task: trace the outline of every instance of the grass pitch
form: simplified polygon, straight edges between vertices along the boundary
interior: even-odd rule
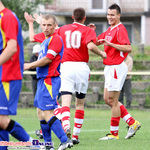
[[[126,128],[127,124],[121,119],[119,127],[119,135],[120,139],[118,140],[105,141],[101,141],[98,139],[104,136],[108,133],[109,133],[110,125],[110,120],[111,116],[110,114],[110,110],[87,109],[85,109],[85,110],[85,117],[81,132],[79,136],[80,141],[80,145],[76,145],[70,150],[135,150],[149,150],[150,148],[150,110],[129,110],[129,112],[134,118],[140,122],[142,126],[140,130],[138,130],[136,134],[133,138],[126,140],[125,139],[126,133],[127,135],[127,130]],[[35,134],[35,130],[39,129],[40,127],[36,112],[36,108],[28,108],[24,109],[19,107],[17,116],[12,116],[11,118],[19,122],[25,129],[34,139],[38,139],[36,135]],[[60,142],[57,138],[52,131],[52,138],[54,143],[55,149],[57,149]],[[73,131],[73,121],[75,110],[71,108],[71,128]],[[17,140],[10,136],[10,141],[15,141]],[[43,142],[43,139],[39,141]]]

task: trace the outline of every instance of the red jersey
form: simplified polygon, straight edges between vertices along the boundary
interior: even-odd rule
[[[106,39],[108,41],[112,43],[123,45],[130,45],[130,40],[129,42],[128,34],[126,29],[122,23],[120,23],[114,27],[113,28],[109,27],[107,31],[101,34],[97,37],[99,41],[101,39]],[[122,63],[127,56],[129,54],[126,52],[122,52],[112,47],[104,45],[104,49],[107,54],[107,58],[102,60],[105,65],[117,65]]]
[[[34,36],[35,43],[36,42],[42,43],[46,38],[43,32],[41,33],[39,33],[35,35]]]
[[[43,33],[39,33],[35,35],[34,34],[34,38],[35,42],[37,42],[41,43],[46,39],[44,33],[42,32]],[[58,33],[58,29],[59,29],[60,28],[55,29],[55,33]]]
[[[62,60],[62,63],[68,61],[86,62],[90,61],[89,60],[89,57],[87,45],[91,41],[95,43],[96,41],[96,35],[95,31],[88,27],[82,24],[75,22],[74,23],[67,25],[65,25],[59,28],[58,30],[58,34],[62,37],[64,44],[64,52]]]
[[[4,52],[7,45],[7,42],[11,39],[13,39],[17,41],[17,52],[6,62],[1,66],[0,67],[0,82],[6,81],[17,80],[21,80],[23,75],[24,56],[23,42],[21,25],[17,17],[13,12],[6,8],[0,12],[0,55]]]

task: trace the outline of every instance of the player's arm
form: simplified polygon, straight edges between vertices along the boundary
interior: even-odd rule
[[[13,39],[9,39],[11,40],[8,40],[6,48],[4,50],[0,56],[0,67],[2,65],[10,59],[14,54],[15,53],[17,52],[17,41]]]
[[[35,13],[36,14],[33,14],[34,19],[40,26],[41,22],[42,14],[40,12],[40,15],[39,15]]]
[[[89,42],[87,45],[87,48],[93,52],[94,53],[102,57],[102,58],[106,58],[107,57],[105,52],[101,51],[93,42]]]
[[[39,60],[35,61],[31,63],[25,63],[24,66],[24,70],[33,69],[37,67],[42,67],[47,65],[51,63],[52,61],[52,60],[48,58],[46,56],[44,57]]]
[[[31,42],[35,42],[34,35],[34,29],[33,24],[34,20],[33,17],[26,12],[25,11],[24,16],[29,26],[29,38]]]
[[[99,41],[103,43],[104,45],[113,47],[114,48],[118,50],[124,52],[128,52],[129,54],[132,50],[132,49],[131,45],[122,45],[116,44],[109,42],[105,39],[100,39]]]

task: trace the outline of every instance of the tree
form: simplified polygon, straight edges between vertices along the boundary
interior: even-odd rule
[[[37,9],[39,4],[41,4],[45,5],[45,3],[50,3],[53,1],[51,0],[1,0],[5,6],[6,7],[14,12],[18,17],[21,23],[23,31],[24,30],[28,30],[28,26],[24,18],[24,12],[28,12],[30,14],[36,13],[35,12]]]

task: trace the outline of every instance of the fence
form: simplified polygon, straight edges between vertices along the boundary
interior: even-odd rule
[[[132,88],[133,100],[131,106],[133,108],[143,109],[146,108],[150,108],[150,81],[144,80],[139,80],[137,81],[132,81]],[[100,108],[102,109],[107,108],[109,107],[105,105],[103,101],[103,95],[104,81],[103,79],[100,81],[90,81],[89,84],[88,92],[86,98],[85,106],[88,107]],[[33,96],[31,84],[31,80],[30,75],[32,74],[36,74],[36,72],[28,71],[24,71],[24,75],[26,79],[27,78],[26,80],[23,80],[23,86],[26,87],[27,90],[21,92],[20,97],[20,104],[19,102],[20,107],[32,107],[33,105],[33,101],[34,97]],[[150,77],[150,72],[148,71],[138,71],[134,72],[128,72],[128,74],[135,76],[146,76]],[[103,78],[104,72],[102,71],[91,71],[91,76],[101,76],[101,78]],[[74,99],[72,102],[72,108],[74,105]],[[61,100],[58,101],[61,103]],[[72,98],[75,99],[75,97]]]

